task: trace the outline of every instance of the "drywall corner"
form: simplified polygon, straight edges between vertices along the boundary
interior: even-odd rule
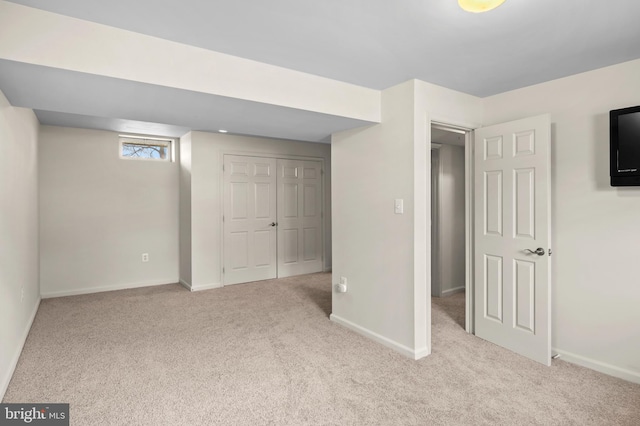
[[[192,213],[191,209],[192,201],[191,197],[192,193],[191,187],[192,181],[192,133],[190,132],[180,138],[179,145],[179,154],[178,158],[180,171],[179,172],[179,274],[181,282],[192,283]]]
[[[0,231],[2,235],[0,242],[0,257],[3,261],[0,271],[0,343],[0,399],[6,390],[39,305],[40,296],[39,273],[38,165],[39,124],[32,110],[12,107],[0,91],[0,183]]]
[[[0,377],[0,401],[2,401],[18,363],[19,359],[36,316],[40,305],[41,299],[42,298],[38,297],[27,322],[20,335],[18,343],[14,350],[14,353],[8,366],[8,367],[5,371],[4,377]]]

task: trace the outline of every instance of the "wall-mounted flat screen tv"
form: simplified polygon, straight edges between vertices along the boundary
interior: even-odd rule
[[[640,186],[640,106],[632,107],[614,110],[610,111],[610,168],[611,186]]]

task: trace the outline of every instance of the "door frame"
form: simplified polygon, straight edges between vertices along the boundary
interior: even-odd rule
[[[476,201],[474,195],[475,189],[474,168],[475,135],[483,126],[479,125],[453,124],[448,119],[437,120],[427,115],[427,143],[431,145],[431,128],[433,127],[465,133],[465,257],[466,274],[465,281],[466,290],[465,305],[465,331],[476,336],[477,326],[475,319],[475,291],[478,284],[474,281],[475,273],[474,257],[475,259],[475,227]],[[551,342],[553,317],[552,313],[551,298],[552,275],[551,271],[552,265],[550,261],[548,274],[549,284],[549,304],[547,308],[549,316],[548,330],[549,334],[549,351],[550,358],[546,358],[544,362],[532,357],[526,356],[549,366],[551,359],[555,358],[553,346]],[[546,122],[545,127],[549,126],[549,149],[552,149],[553,138],[551,121],[549,113],[541,115],[522,118],[519,120],[538,119],[545,118]],[[549,230],[553,230],[553,214],[548,210]],[[551,184],[552,163],[548,163],[548,179]],[[549,235],[549,247],[552,247],[553,235]],[[550,195],[554,190],[549,187]],[[426,261],[432,260],[430,255]],[[509,349],[517,354],[517,350]],[[551,194],[548,203],[551,203]],[[551,150],[547,155],[551,156]],[[478,204],[478,208],[483,207]],[[511,123],[507,122],[501,125]],[[431,185],[426,187],[430,189]]]
[[[429,140],[427,142],[431,147],[431,128],[434,127],[449,131],[465,134],[465,142],[464,146],[465,150],[465,331],[471,334],[475,334],[474,312],[474,300],[475,287],[473,277],[473,259],[474,251],[473,249],[474,221],[473,172],[473,156],[474,152],[473,141],[473,129],[478,126],[463,123],[453,124],[448,120],[437,120],[432,117],[427,120]],[[431,297],[431,291],[428,291],[429,297]]]
[[[326,191],[327,186],[326,181],[326,163],[324,157],[303,156],[299,155],[285,154],[277,152],[243,151],[241,150],[224,150],[219,153],[220,172],[219,187],[220,214],[219,223],[221,232],[220,245],[220,253],[219,257],[220,263],[221,286],[227,286],[225,283],[225,275],[223,271],[224,265],[224,196],[225,192],[224,183],[224,159],[226,155],[257,157],[291,160],[318,161],[321,163],[321,206],[322,230],[321,234],[322,244],[322,263],[324,273],[328,270],[326,263],[326,248],[327,242],[325,236],[327,215],[325,210],[327,198]]]
[[[440,249],[440,243],[441,239],[440,232],[442,215],[440,209],[441,204],[439,199],[442,192],[440,186],[441,182],[442,168],[440,158],[440,152],[441,144],[431,143],[431,163],[432,167],[431,174],[431,204],[431,247],[437,247],[439,250],[431,250],[431,289],[430,296],[442,297],[442,290],[441,275],[442,269]],[[434,164],[433,157],[436,154],[436,164],[438,168],[435,172],[433,169]],[[435,275],[437,278],[435,284],[433,278]]]

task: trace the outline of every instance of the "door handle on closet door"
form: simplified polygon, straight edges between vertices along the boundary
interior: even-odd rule
[[[274,227],[278,225],[277,222],[273,222],[268,226],[270,226]]]
[[[542,256],[545,254],[545,250],[542,248],[538,248],[534,251],[529,249],[526,249],[524,250],[532,254],[536,254],[540,256]]]

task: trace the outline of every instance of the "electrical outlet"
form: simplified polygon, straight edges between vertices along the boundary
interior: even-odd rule
[[[340,277],[340,281],[339,283],[335,285],[335,288],[336,292],[341,293],[346,293],[347,291],[347,279],[344,277]]]
[[[142,262],[148,262],[149,260],[149,254],[147,253],[143,253],[142,256]]]

